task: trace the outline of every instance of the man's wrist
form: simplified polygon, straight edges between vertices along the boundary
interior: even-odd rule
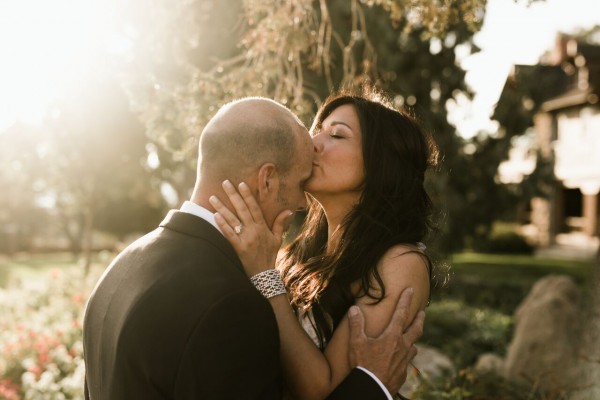
[[[363,367],[357,366],[356,368],[361,370],[371,377],[380,387],[385,394],[388,399],[389,400],[393,400],[393,398],[389,391],[386,387],[380,380],[377,376],[367,369]]]

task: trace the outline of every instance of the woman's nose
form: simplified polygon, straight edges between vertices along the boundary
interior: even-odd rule
[[[313,139],[313,146],[314,152],[318,153],[319,152],[322,150],[323,146],[322,140],[320,139],[321,135],[315,135],[317,136],[313,136],[312,141]]]

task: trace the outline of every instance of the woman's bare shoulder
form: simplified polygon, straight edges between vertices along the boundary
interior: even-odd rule
[[[378,269],[380,273],[384,273],[388,272],[393,273],[399,273],[398,269],[413,268],[425,268],[425,271],[429,272],[430,264],[429,259],[424,252],[424,248],[418,244],[397,244],[386,251],[379,261],[378,264]]]

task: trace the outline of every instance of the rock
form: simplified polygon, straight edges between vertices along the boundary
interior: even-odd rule
[[[484,353],[479,356],[475,365],[475,370],[482,373],[493,372],[499,375],[503,375],[504,369],[504,359],[500,356],[496,354],[492,353]]]
[[[418,387],[420,383],[419,374],[422,379],[433,380],[449,373],[454,373],[455,367],[451,360],[445,355],[435,348],[423,345],[417,345],[418,352],[412,363],[414,368],[409,367],[406,383],[402,387],[400,392],[403,396],[411,398],[413,393]],[[418,373],[415,368],[419,371]]]
[[[578,372],[574,381],[574,389],[570,394],[569,400],[579,400],[600,399],[600,249],[599,247],[596,262],[596,270],[590,293],[584,300],[584,304],[588,306],[587,312],[585,313],[583,325],[583,331],[579,355]]]
[[[551,394],[560,394],[569,389],[573,381],[577,359],[577,353],[580,336],[580,292],[570,277],[564,276],[548,276],[538,281],[515,312],[515,331],[507,352],[504,368],[505,375],[509,380],[526,382],[535,386],[543,392]]]

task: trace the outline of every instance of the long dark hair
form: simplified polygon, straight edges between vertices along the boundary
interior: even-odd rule
[[[424,187],[425,170],[437,163],[437,147],[429,134],[422,129],[413,116],[395,109],[379,95],[374,96],[339,93],[328,98],[318,112],[312,129],[313,134],[318,133],[324,120],[337,108],[346,104],[354,105],[359,118],[362,135],[362,150],[364,162],[365,180],[360,200],[343,220],[339,231],[340,237],[337,247],[331,254],[326,254],[328,228],[324,210],[314,199],[309,199],[308,212],[300,234],[287,248],[279,265],[294,308],[312,309],[316,324],[316,329],[322,348],[331,337],[335,328],[357,297],[367,296],[379,303],[385,296],[385,288],[376,268],[378,262],[391,247],[398,244],[414,244],[424,241],[433,226],[431,222],[432,203]],[[351,284],[358,281],[360,285],[359,294],[352,293]],[[378,284],[373,288],[372,278]]]

